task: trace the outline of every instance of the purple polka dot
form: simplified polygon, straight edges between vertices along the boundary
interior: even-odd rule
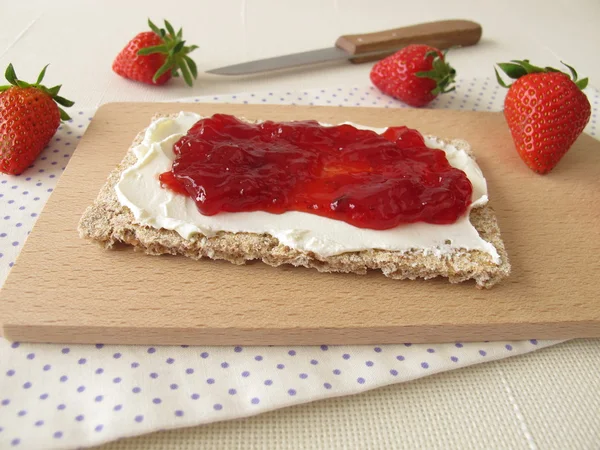
[[[87,362],[85,358],[81,358],[78,360],[78,364],[82,365],[86,363]]]
[[[271,386],[273,383],[273,381],[269,379],[268,379],[264,381],[264,384],[267,386]]]
[[[101,374],[105,371],[104,370],[103,368],[100,368],[96,369],[95,373],[97,374]]]
[[[35,358],[35,354],[34,353],[30,353],[27,355],[27,359],[32,360]]]
[[[366,361],[366,366],[371,367],[374,365],[373,361]]]
[[[262,361],[263,359],[264,358],[260,355],[256,355],[258,356],[255,356],[255,360],[258,361]]]
[[[230,365],[226,362],[222,362],[224,363],[221,363],[221,367],[224,368],[228,368],[229,366]]]
[[[357,377],[357,381],[359,384],[363,384],[365,383],[365,379],[361,377],[359,377],[358,379]]]
[[[538,345],[538,341],[536,339],[532,339],[531,338],[530,343],[534,345]]]
[[[18,438],[16,438],[12,440],[11,443],[12,446],[16,446],[20,444],[20,439]]]
[[[154,404],[158,404],[162,403],[162,400],[159,398],[155,398],[152,400]]]
[[[487,352],[483,350],[479,350],[479,354],[482,356],[486,356],[487,354]]]
[[[84,420],[84,416],[80,414],[81,415],[77,415],[75,418],[76,421],[80,421],[79,422]]]
[[[314,359],[313,359],[309,362],[313,365],[317,365],[318,363],[318,361]]]
[[[242,377],[247,377],[251,374],[250,373],[249,371],[245,371],[241,373]]]
[[[135,368],[139,367],[139,363],[138,362],[134,362],[132,363],[131,364],[131,368]]]
[[[242,351],[242,347],[238,346],[237,345],[234,349],[235,352],[239,352],[238,353]]]
[[[37,421],[33,424],[37,427],[41,427],[40,426],[44,425],[44,421],[43,420],[39,420]]]
[[[152,372],[149,376],[154,379],[158,378],[159,374],[158,376],[158,373]]]
[[[404,343],[405,346],[408,347],[412,346],[412,343]]]
[[[425,369],[429,368],[429,364],[426,362],[422,362],[421,365],[421,367]]]
[[[119,383],[123,380],[119,377],[115,377],[113,380],[113,383]]]
[[[289,388],[288,393],[291,396],[295,396],[297,392],[296,391],[295,389],[290,389]]]
[[[135,421],[139,423],[143,421],[144,418],[143,415],[136,415],[134,419]]]
[[[296,351],[294,350],[289,350],[288,353],[288,355],[293,356],[297,355],[296,354]]]
[[[176,410],[175,412],[175,416],[180,417],[182,417],[184,414],[185,413],[181,410]]]
[[[299,376],[301,379],[305,379],[308,378],[308,374],[304,373],[300,373]]]
[[[70,352],[70,348],[64,348],[60,351],[64,354],[68,354]]]
[[[19,414],[17,415],[21,417],[26,415],[27,413],[27,411],[25,410],[21,410],[17,413]]]
[[[195,393],[191,395],[191,398],[194,400],[196,400],[200,398],[200,395],[196,393]]]
[[[24,389],[28,389],[31,388],[32,384],[32,383],[28,381],[29,382],[24,383],[23,386]]]
[[[101,432],[103,428],[103,426],[104,425],[100,424],[96,426],[95,429],[96,432]]]
[[[508,344],[506,344],[505,347],[508,351],[512,351],[513,348],[512,345]]]
[[[59,382],[65,382],[69,379],[68,378],[66,375],[62,375],[64,376],[61,376],[59,380],[61,381]]]
[[[4,406],[8,405],[10,402],[10,400],[8,399],[3,399],[1,403]]]
[[[209,378],[205,381],[209,384],[214,384],[215,382],[216,381],[212,378]]]
[[[206,352],[202,352],[200,356],[204,359],[205,359],[210,355]]]
[[[178,389],[178,385],[174,383],[170,384],[170,389],[172,390],[176,390]]]
[[[121,353],[117,352],[118,353],[113,354],[113,358],[117,359],[121,358],[122,354],[121,356]]]
[[[343,354],[343,359],[347,360],[350,359],[351,356],[350,355],[346,353],[347,354]]]
[[[134,387],[132,390],[133,393],[137,393],[136,394],[141,392],[141,388],[139,387]]]
[[[62,439],[63,433],[60,431],[58,431],[53,434],[54,438],[60,439],[61,437]]]
[[[58,410],[64,410],[66,407],[66,405],[64,404],[59,404],[57,407]]]
[[[406,358],[402,355],[399,355],[395,358],[399,361],[404,361],[405,359]]]
[[[331,389],[332,387],[332,385],[330,383],[326,382],[323,386],[327,389]]]
[[[116,411],[120,411],[122,409],[122,405],[120,404],[118,404],[114,406],[113,410]]]
[[[148,347],[147,353],[152,354],[156,352],[156,349],[154,347],[150,347],[149,349]]]
[[[97,395],[95,398],[95,402],[101,402],[103,399],[104,398],[103,395]]]
[[[256,405],[257,404],[261,403],[260,402],[260,399],[256,397],[254,398],[252,398],[251,403]]]
[[[375,346],[374,351],[378,353],[382,352],[382,349],[380,347],[376,347]]]
[[[451,361],[456,362],[458,362],[458,358],[455,356],[451,356]]]
[[[14,246],[18,246],[19,244],[20,243],[16,241],[11,244]]]
[[[285,365],[283,364],[277,364],[277,369],[281,369],[280,370],[285,368]]]
[[[398,371],[394,369],[391,369],[390,372],[391,375],[396,376],[398,375]]]
[[[11,369],[7,371],[6,374],[8,376],[13,376],[15,373],[15,371]]]
[[[427,351],[429,353],[435,353],[435,350],[432,348],[428,348]]]
[[[167,364],[173,364],[175,360],[172,358],[168,358],[166,361]]]
[[[192,374],[194,373],[194,369],[190,368],[189,368],[187,369],[186,370],[186,374]]]
[[[338,375],[340,375],[341,374],[341,370],[337,369],[334,369],[333,372],[333,374]]]
[[[81,385],[83,386],[79,386],[77,389],[77,393],[78,392],[80,393],[85,391],[85,386]]]
[[[104,344],[95,344],[95,347],[98,349],[102,349],[104,346]]]
[[[228,393],[231,395],[235,395],[237,393],[236,389],[235,389],[232,388],[228,390]]]
[[[218,411],[222,410],[223,406],[222,405],[217,403],[218,404],[214,404],[213,408]]]
[[[49,395],[48,393],[43,393],[45,394],[41,394],[39,398],[42,400],[43,400],[47,399]]]

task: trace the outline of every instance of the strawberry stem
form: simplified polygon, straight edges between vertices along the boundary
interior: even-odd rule
[[[46,73],[48,65],[43,68],[34,84],[31,84],[18,79],[13,66],[10,62],[5,72],[5,78],[10,84],[8,85],[0,86],[0,93],[16,86],[20,88],[29,88],[29,87],[37,89],[49,96],[59,105],[67,107],[73,106],[74,102],[58,95],[59,92],[62,86],[59,85],[49,88],[41,84]],[[69,115],[59,106],[58,108],[60,113],[61,120],[65,121],[71,119]]]
[[[436,87],[430,92],[434,95],[442,94],[454,91],[455,87],[451,86],[455,80],[456,71],[445,61],[446,51],[440,56],[437,51],[432,50],[426,53],[425,58],[433,57],[432,66],[432,70],[424,72],[419,72],[415,73],[415,76],[423,78],[430,78],[436,82]]]

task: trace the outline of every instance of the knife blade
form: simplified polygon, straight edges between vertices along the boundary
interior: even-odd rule
[[[207,71],[207,73],[219,75],[245,75],[326,62],[348,60],[353,63],[359,63],[378,60],[399,50],[407,45],[415,43],[428,45],[441,49],[445,49],[456,46],[465,46],[474,45],[480,40],[482,33],[481,25],[468,20],[444,20],[425,23],[379,32],[365,34],[345,35],[338,38],[334,47],[308,51],[252,61],[218,68]]]

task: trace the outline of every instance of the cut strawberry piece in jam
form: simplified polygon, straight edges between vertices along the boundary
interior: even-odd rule
[[[466,213],[471,201],[472,186],[465,173],[449,164],[443,150],[427,148],[422,137],[417,131],[403,127],[391,127],[381,135],[373,131],[361,130],[349,125],[326,127],[314,121],[246,123],[229,115],[217,114],[197,122],[174,146],[175,159],[171,171],[159,175],[162,186],[191,197],[202,214],[209,216],[224,212],[264,211],[277,214],[289,211],[305,212],[347,222],[355,227],[383,230],[409,223],[424,222],[435,224],[451,224]]]

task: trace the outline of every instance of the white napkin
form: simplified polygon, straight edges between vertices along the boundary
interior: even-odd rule
[[[560,341],[531,341],[368,346],[272,347],[160,347],[84,345],[71,346],[13,343],[0,339],[0,448],[54,449],[89,446],[116,439],[169,428],[188,426],[247,416],[287,406],[335,396],[354,394],[389,384],[407,381],[440,372],[528,352],[554,344]],[[64,125],[33,167],[17,178],[0,174],[0,279],[2,283],[94,112],[75,110],[73,121]],[[405,106],[367,87],[296,92],[268,92],[188,99],[199,102],[265,103],[397,107]],[[499,110],[502,106],[503,94],[491,79],[459,80],[457,91],[434,102],[433,107],[462,109]],[[587,88],[595,111],[586,131],[595,137],[599,90]]]

